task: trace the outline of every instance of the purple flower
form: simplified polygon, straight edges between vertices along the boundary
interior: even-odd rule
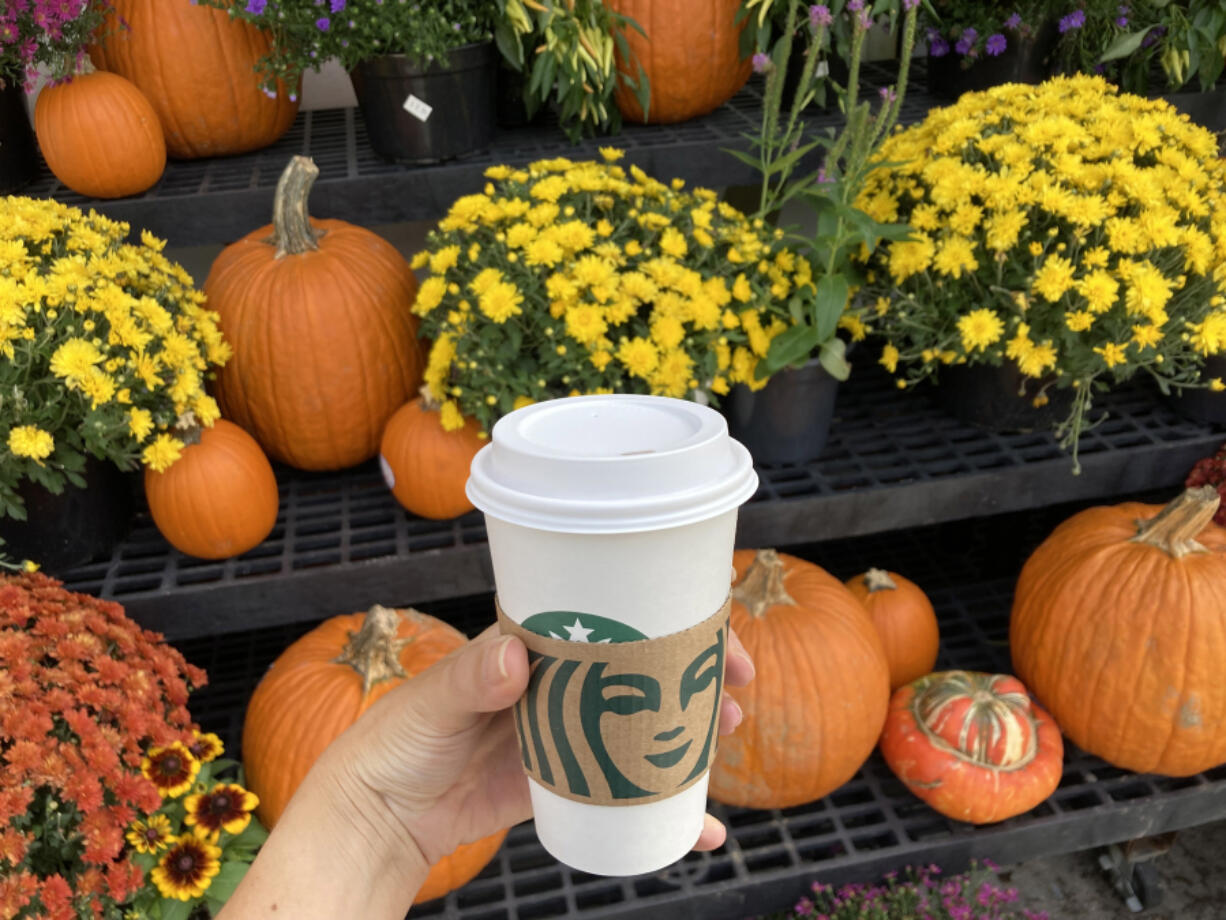
[[[1005,25],[1007,29],[1016,30],[1020,28],[1022,24],[1022,18],[1018,12],[1015,12],[1006,20]]]
[[[327,17],[322,17],[316,20],[315,25],[322,31],[328,31],[330,27],[330,19]]]
[[[959,39],[955,46],[957,53],[964,56],[970,53],[978,37],[978,32],[973,28],[966,28]]]
[[[904,0],[904,10],[910,10],[915,9],[919,4],[919,0]]]
[[[985,44],[985,49],[988,55],[993,56],[998,56],[1006,50],[1007,46],[1007,38],[1001,33],[996,33],[988,37]]]
[[[860,12],[864,7],[864,0],[849,0],[848,7],[847,7],[850,12]]]
[[[331,6],[330,4],[331,12],[334,14],[338,13],[344,10],[346,6],[346,0],[331,0]]]
[[[1165,33],[1166,30],[1164,26],[1158,26],[1149,30],[1144,37],[1141,43],[1141,48],[1148,48],[1155,44]]]
[[[892,86],[886,86],[879,89],[879,93],[886,104],[893,103],[897,98],[896,92]]]
[[[1072,30],[1081,28],[1085,23],[1085,14],[1083,10],[1077,9],[1061,18],[1059,25],[1059,30],[1062,34]]]
[[[267,4],[267,0],[247,0],[246,9],[247,13],[258,16],[264,13]]]
[[[816,4],[809,7],[809,14],[810,22],[813,28],[826,27],[830,26],[833,22],[833,17],[828,7],[824,4]]]
[[[950,45],[943,37],[938,36],[930,40],[929,45],[929,56],[934,57],[943,57],[949,54],[950,50]]]
[[[760,74],[765,74],[771,69],[772,63],[771,59],[768,54],[762,52],[758,52],[753,55],[752,62],[754,72]]]
[[[1118,27],[1122,29],[1127,27],[1129,21],[1127,15],[1121,15],[1115,19],[1115,23]]]

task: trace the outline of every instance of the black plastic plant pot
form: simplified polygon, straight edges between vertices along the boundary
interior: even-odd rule
[[[1007,83],[1039,84],[1050,76],[1050,55],[1058,35],[1056,22],[1044,24],[1029,38],[1007,36],[1008,44],[1004,52],[997,56],[982,54],[968,67],[963,67],[964,58],[952,49],[946,55],[927,58],[928,89],[931,94],[954,100],[966,92],[980,91]]]
[[[39,173],[39,160],[36,143],[26,110],[24,88],[17,83],[0,87],[0,194],[12,193],[29,184]]]
[[[1001,432],[1025,432],[1054,428],[1066,417],[1072,406],[1072,389],[1058,389],[1053,385],[1046,387],[1048,402],[1038,408],[1032,403],[1043,383],[1023,375],[1011,361],[1004,361],[998,366],[982,364],[949,366],[941,369],[937,387],[940,402],[945,410],[963,423],[988,431]]]
[[[1226,392],[1215,392],[1207,388],[1190,388],[1172,392],[1166,399],[1179,415],[1197,423],[1216,426],[1226,426]],[[1218,378],[1226,381],[1226,356],[1217,355],[1206,358],[1202,374],[1203,381]]]
[[[403,55],[386,55],[360,63],[350,74],[371,145],[380,156],[394,162],[412,164],[436,163],[488,149],[495,132],[496,52],[492,42],[469,44],[450,51],[445,66],[436,60],[427,65]]]
[[[67,483],[59,496],[34,483],[23,481],[17,489],[25,503],[27,518],[25,522],[0,517],[0,536],[6,543],[1,549],[13,561],[30,559],[52,574],[61,574],[75,567],[110,554],[130,529],[135,506],[132,476],[117,469],[113,464],[88,458],[84,474],[87,485],[78,489]]]
[[[771,376],[765,387],[755,392],[743,384],[736,384],[724,402],[723,408],[731,436],[747,447],[756,464],[768,465],[804,463],[817,458],[825,447],[834,411],[839,381],[828,373],[814,360],[799,369],[785,369]]]
[[[1179,92],[1161,96],[1181,112],[1188,115],[1192,121],[1216,133],[1226,132],[1226,84],[1203,92]]]

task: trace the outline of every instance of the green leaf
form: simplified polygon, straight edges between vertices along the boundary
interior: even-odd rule
[[[833,377],[841,381],[847,380],[850,374],[851,369],[845,357],[845,344],[840,338],[833,338],[821,346],[818,357],[823,368]]]
[[[258,847],[264,843],[268,836],[268,832],[258,820],[253,816],[247,827],[239,834],[235,836],[228,846],[236,846],[244,848]]]
[[[758,365],[756,377],[760,379],[776,372],[788,366],[806,361],[818,341],[814,328],[807,324],[800,324],[787,329],[772,340],[767,355]]]
[[[825,344],[833,335],[847,302],[849,289],[847,280],[841,275],[826,275],[817,284],[814,306],[814,314],[817,342]]]
[[[769,174],[785,171],[790,171],[799,160],[821,144],[820,140],[815,140],[800,146],[781,157],[771,164]]]
[[[507,19],[499,18],[494,31],[495,40],[502,57],[518,71],[522,71],[524,64],[523,47],[518,35],[514,31]]]
[[[161,920],[188,920],[194,905],[194,901],[182,901],[175,899],[162,898],[158,904]]]
[[[728,154],[757,172],[762,172],[762,163],[760,159],[743,151],[732,148],[721,148],[722,151]]]
[[[211,881],[206,891],[206,897],[224,902],[230,898],[249,868],[249,864],[234,862],[229,862],[222,865],[219,872]]]
[[[1126,33],[1115,40],[1104,52],[1100,59],[1100,63],[1128,57],[1139,49],[1146,36],[1155,27],[1151,26],[1139,32],[1131,33]]]

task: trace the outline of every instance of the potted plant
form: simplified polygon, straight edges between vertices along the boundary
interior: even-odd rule
[[[765,220],[777,215],[785,204],[796,201],[813,213],[813,229],[788,231],[784,238],[813,264],[813,282],[779,294],[790,319],[790,327],[776,338],[756,374],[771,381],[758,393],[752,386],[735,390],[726,408],[733,435],[748,443],[757,461],[768,463],[800,462],[817,456],[824,447],[833,413],[837,383],[850,375],[841,329],[853,342],[864,338],[864,322],[849,306],[851,292],[864,282],[853,256],[863,248],[871,250],[883,239],[901,239],[908,231],[889,214],[870,215],[855,204],[870,171],[873,152],[892,131],[905,96],[916,33],[918,0],[906,0],[888,11],[895,26],[901,28],[900,68],[896,85],[883,89],[876,105],[860,99],[859,84],[865,39],[874,22],[867,2],[850,0],[841,14],[851,35],[847,87],[835,86],[847,116],[842,128],[812,135],[801,116],[813,96],[818,63],[827,53],[831,33],[838,27],[835,13],[824,5],[809,6],[797,0],[750,0],[749,10],[783,1],[788,9],[783,28],[770,54],[755,54],[755,67],[766,75],[763,121],[749,151],[729,151],[760,174],[756,217]],[[795,52],[805,58],[800,82],[789,105],[783,104],[784,82],[793,52],[792,35],[807,34],[806,43]],[[822,166],[811,170],[810,159],[821,158]]]
[[[487,147],[493,138],[496,53],[491,36],[496,12],[493,0],[434,0],[428,3],[385,2],[381,0],[285,0],[275,3],[252,0],[243,5],[225,0],[202,0],[209,5],[230,9],[230,14],[272,31],[273,49],[259,64],[265,87],[271,92],[279,82],[293,86],[304,69],[317,69],[327,60],[335,57],[350,74],[371,145],[385,159],[405,163],[430,163],[466,155]]]
[[[135,625],[117,604],[65,590],[59,582],[36,572],[0,578],[0,664],[11,674],[5,697],[5,744],[0,751],[0,823],[4,828],[0,904],[2,916],[30,918],[124,917],[178,920],[217,914],[244,875],[267,834],[251,814],[259,800],[230,777],[237,763],[219,759],[224,750],[217,735],[199,732],[185,704],[191,690],[206,684],[207,676],[154,634]]]
[[[128,226],[51,201],[11,197],[0,199],[0,423],[0,534],[19,555],[55,568],[72,566],[110,548],[126,531],[131,488],[120,472],[144,466],[162,471],[177,459],[184,445],[175,425],[195,420],[208,427],[218,416],[217,404],[203,391],[208,367],[225,362],[230,351],[188,274],[161,254],[163,242],[143,232],[139,243],[127,243]]]
[[[413,309],[421,318],[419,334],[432,342],[425,375],[425,394],[435,402],[443,429],[459,431],[469,418],[485,433],[499,417],[523,405],[560,396],[606,392],[647,393],[716,403],[736,382],[761,387],[755,373],[773,338],[789,327],[781,292],[809,283],[810,262],[784,246],[777,234],[723,202],[710,190],[657,182],[635,166],[619,167],[620,151],[602,147],[602,162],[574,162],[561,158],[535,162],[523,168],[491,166],[485,191],[458,199],[411,264],[431,273],[421,285]]]
[[[912,239],[893,241],[870,256],[862,295],[871,327],[885,339],[879,359],[903,389],[938,374],[962,416],[986,427],[1037,427],[1043,419],[1017,419],[1007,407],[1042,406],[1060,392],[1069,400],[1055,429],[1063,446],[1071,447],[1076,471],[1078,438],[1090,423],[1094,395],[1143,371],[1164,387],[1197,385],[1203,360],[1226,347],[1226,282],[1217,266],[1226,245],[1226,227],[1218,216],[1226,202],[1226,176],[1213,134],[1181,118],[1167,103],[1121,93],[1099,76],[1053,77],[1037,88],[1012,84],[965,96],[954,106],[931,111],[923,123],[898,133],[885,144],[857,204],[875,218],[907,220],[915,229]]]
[[[1068,30],[1071,19],[1055,23],[1052,0],[1021,0],[1013,4],[993,4],[970,0],[932,0],[932,15],[926,31],[928,46],[928,89],[933,94],[953,99],[967,91],[975,91],[1010,82],[1038,84],[1050,73],[1050,58],[1058,35]]]
[[[33,90],[40,66],[47,69],[53,79],[60,79],[74,72],[84,59],[84,48],[102,21],[102,14],[97,5],[80,0],[66,3],[35,0],[29,3],[9,3],[0,13],[0,194],[11,193],[26,185],[38,174],[39,162],[33,132],[26,108],[23,90]]]

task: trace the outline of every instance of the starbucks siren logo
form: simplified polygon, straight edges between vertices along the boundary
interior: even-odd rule
[[[525,629],[542,636],[558,639],[595,644],[643,640],[649,638],[633,627],[612,619],[597,615],[562,611],[554,611],[536,614],[528,618],[521,624]]]

